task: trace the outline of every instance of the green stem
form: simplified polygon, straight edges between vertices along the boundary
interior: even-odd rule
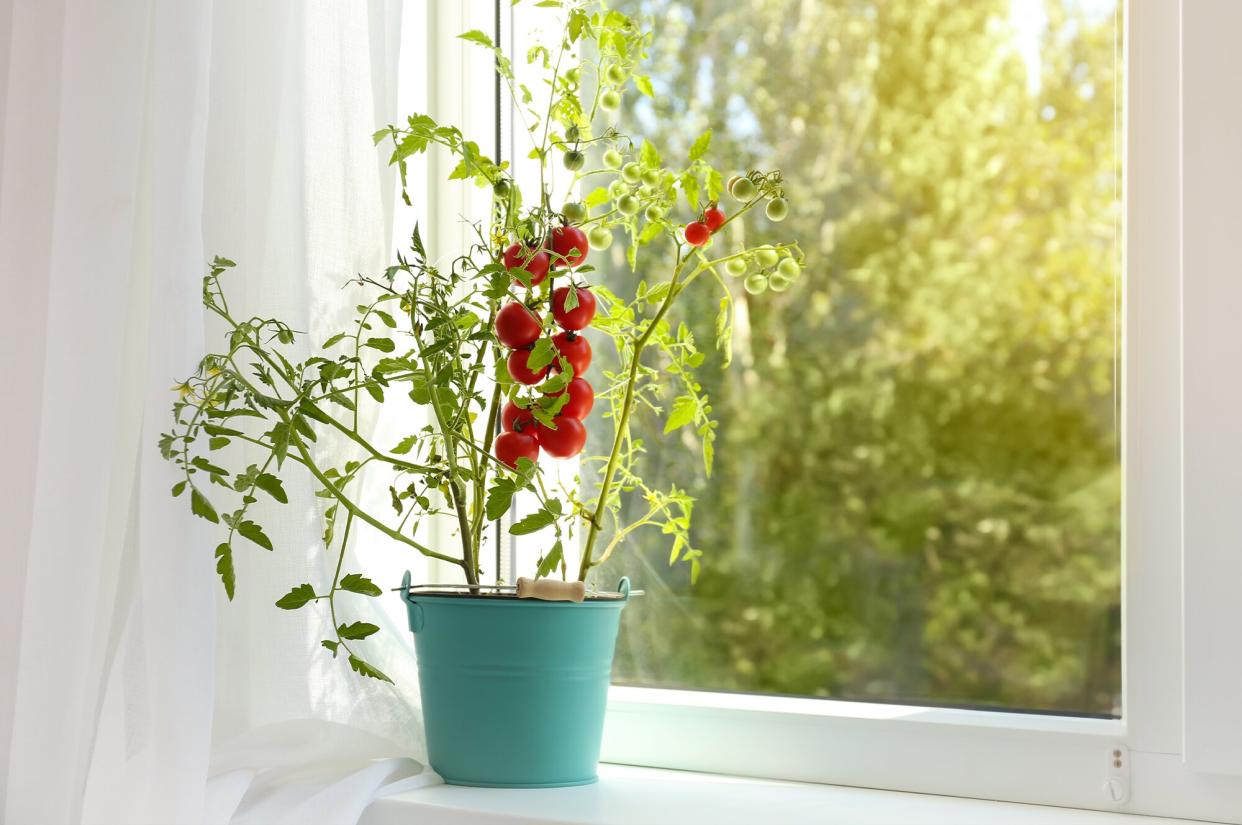
[[[321,472],[310,456],[300,436],[292,430],[291,441],[301,456],[308,470],[349,512],[389,537],[414,548],[424,555],[456,565],[462,565],[462,560],[439,553],[396,531],[371,516],[355,504],[329,479]],[[281,417],[289,427],[288,418],[282,413]]]
[[[590,521],[591,525],[581,559],[578,580],[584,581],[593,564],[592,555],[602,524],[602,516],[605,510],[622,447],[628,434],[629,419],[632,411],[642,352],[661,321],[667,313],[679,292],[678,284],[684,263],[679,261],[673,273],[668,293],[642,335],[635,341],[626,381],[626,390],[611,450],[601,483],[598,500]]]

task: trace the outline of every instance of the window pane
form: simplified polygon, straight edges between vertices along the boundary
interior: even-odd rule
[[[668,565],[668,537],[637,530],[599,576],[602,582],[626,572],[651,594],[626,612],[615,673],[624,684],[1112,715],[1120,711],[1120,493],[1118,353],[1120,284],[1120,12],[1116,0],[696,0],[616,0],[629,13],[652,16],[664,32],[651,56],[656,98],[626,102],[665,156],[683,156],[701,129],[714,128],[713,163],[721,169],[783,168],[793,211],[781,225],[752,220],[747,242],[799,239],[807,255],[807,274],[785,294],[738,295],[730,369],[709,357],[702,380],[720,424],[712,479],[700,480],[694,434],[662,439],[656,416],[638,417],[652,483],[689,489],[695,498],[693,543],[704,552],[701,575],[692,586],[687,564]],[[702,343],[714,340],[718,295],[702,282],[681,298],[682,317]],[[660,263],[652,251],[636,275],[614,254],[603,276],[623,294]],[[591,453],[607,452],[609,426],[591,428]]]

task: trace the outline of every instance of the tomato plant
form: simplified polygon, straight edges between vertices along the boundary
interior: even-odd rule
[[[594,0],[563,3],[566,26],[552,41],[527,52],[530,71],[542,72],[547,96],[522,94],[509,57],[481,30],[461,37],[487,51],[530,132],[540,185],[524,192],[508,163],[490,157],[460,130],[420,113],[375,132],[374,143],[387,145],[404,197],[410,159],[436,147],[456,159],[449,178],[489,190],[493,202],[486,224],[470,224],[468,249],[428,251],[416,226],[408,250],[381,272],[351,278],[346,299],[357,311],[350,324],[325,340],[311,340],[284,322],[231,308],[224,288],[235,262],[218,256],[203,281],[203,305],[224,328],[221,346],[203,356],[194,372],[178,383],[171,430],[160,437],[161,454],[179,469],[174,496],[187,495],[191,512],[221,527],[215,567],[230,600],[237,587],[234,554],[246,543],[278,551],[282,540],[262,527],[256,501],[287,504],[286,477],[305,473],[322,505],[323,540],[340,562],[333,580],[298,582],[276,605],[287,610],[318,604],[332,614],[334,629],[321,645],[366,678],[388,679],[360,655],[359,644],[372,630],[335,622],[338,597],[378,597],[380,586],[342,568],[351,536],[364,525],[398,546],[458,567],[467,584],[479,584],[486,574],[485,528],[527,500],[536,509],[513,524],[541,524],[549,543],[578,549],[577,577],[584,581],[636,528],[649,527],[670,536],[672,562],[687,563],[694,579],[702,556],[690,533],[693,500],[684,489],[654,489],[644,481],[638,461],[652,447],[636,448],[628,428],[637,406],[664,416],[666,433],[683,429],[701,453],[705,473],[711,474],[717,423],[694,372],[707,357],[683,325],[670,321],[670,309],[688,289],[720,289],[715,350],[728,363],[735,299],[720,271],[743,278],[745,295],[788,291],[802,274],[802,254],[795,243],[749,248],[722,233],[712,256],[704,250],[714,231],[760,207],[775,221],[788,212],[780,171],[747,170],[729,180],[707,162],[713,133],[705,131],[682,157],[665,158],[651,142],[632,139],[600,112],[620,111],[624,93],[652,94],[640,61],[653,36],[637,21]],[[634,270],[651,244],[666,244],[674,251],[672,268],[652,267],[634,294],[618,295],[586,263],[591,250],[606,250],[615,242],[625,246],[613,252]],[[609,447],[603,455],[586,457],[578,472],[594,482],[579,489],[553,485],[539,458],[570,458],[583,451],[598,386]],[[420,412],[396,444],[381,438],[366,408],[394,402],[406,421],[411,401]],[[418,525],[431,518],[450,521],[455,549],[423,543]],[[593,349],[587,334],[616,350],[608,371],[589,378]],[[554,57],[572,53],[598,54],[589,74]],[[573,286],[552,284],[553,268],[576,269]],[[738,203],[727,218],[716,204],[726,190]],[[559,161],[571,174],[550,177],[548,167]]]

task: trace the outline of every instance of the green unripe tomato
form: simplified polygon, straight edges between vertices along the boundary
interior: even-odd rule
[[[769,276],[768,281],[768,285],[773,292],[781,293],[787,290],[791,284],[791,280],[783,275],[779,271]]]
[[[664,216],[664,210],[655,204],[648,206],[644,213],[647,220],[652,222],[661,220]]]
[[[642,174],[642,170],[638,163],[632,162],[625,164],[621,171],[622,179],[628,183],[635,184],[641,180]]]
[[[649,199],[654,196],[655,192],[654,188],[645,184],[638,186],[637,192],[640,198],[645,199]]]
[[[731,275],[735,277],[740,277],[748,270],[748,262],[743,258],[735,258],[730,260],[726,264],[726,271]]]
[[[613,234],[611,230],[602,226],[595,226],[588,234],[588,240],[591,246],[592,250],[603,250],[608,248],[611,244],[613,240]]]
[[[629,189],[625,182],[618,179],[610,183],[608,187],[608,192],[610,197],[614,200],[629,192]]]
[[[796,280],[802,274],[802,267],[794,258],[783,258],[777,266],[777,273],[790,281]]]
[[[609,149],[603,153],[603,162],[606,167],[615,169],[620,168],[623,162],[623,158],[621,154],[614,149]]]
[[[617,209],[622,215],[629,216],[633,216],[639,211],[640,203],[636,197],[627,194],[621,197],[617,202]]]
[[[769,278],[762,273],[753,273],[747,276],[743,284],[746,291],[752,295],[758,295],[764,292],[769,286]]]
[[[730,192],[733,197],[738,200],[744,202],[751,200],[756,195],[757,191],[755,184],[747,178],[742,177],[738,177],[733,183],[730,188]]]
[[[567,70],[565,77],[570,82],[576,84],[580,81],[581,73],[580,69],[578,67],[574,67]]]
[[[571,150],[563,155],[563,163],[566,169],[573,171],[577,171],[583,168],[585,161],[585,157],[582,152],[575,150]]]
[[[779,257],[777,250],[770,246],[763,246],[755,249],[755,257],[760,266],[766,269],[773,267],[778,263]]]
[[[564,205],[562,209],[563,216],[571,223],[579,223],[587,217],[587,209],[584,204],[577,202],[569,202]]]
[[[493,185],[493,190],[496,197],[502,200],[507,199],[511,193],[511,186],[507,180],[502,179]]]
[[[731,192],[733,185],[742,177],[738,175],[732,175],[727,181],[725,185],[725,191]]]
[[[579,139],[581,135],[579,127],[576,125],[570,125],[566,131],[566,141],[576,143]]]
[[[783,221],[788,215],[789,209],[788,203],[784,198],[778,197],[769,201],[765,208],[765,213],[768,219],[775,222]]]
[[[613,64],[608,67],[605,73],[605,77],[608,82],[613,85],[619,85],[624,82],[627,76],[625,71],[618,64]]]
[[[662,178],[659,170],[649,169],[642,172],[641,179],[643,183],[649,186],[654,186],[658,184]]]
[[[603,93],[600,98],[600,107],[606,111],[613,112],[620,108],[621,100],[621,96],[617,91],[610,90]]]

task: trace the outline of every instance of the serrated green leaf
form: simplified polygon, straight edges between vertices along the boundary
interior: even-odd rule
[[[649,169],[655,169],[661,167],[661,159],[659,153],[651,142],[648,140],[643,142],[639,152],[639,159],[642,166]]]
[[[213,475],[227,475],[228,471],[225,469],[213,464],[207,459],[201,456],[193,458],[192,465]]]
[[[396,349],[395,344],[391,339],[385,338],[373,337],[367,339],[363,345],[370,348],[386,353],[391,353]]]
[[[491,38],[481,31],[476,29],[458,35],[458,38],[479,44],[488,48],[495,48]]]
[[[563,549],[561,540],[557,540],[550,551],[539,563],[536,572],[536,578],[542,578],[554,571],[563,558]]]
[[[230,439],[228,437],[220,436],[216,436],[209,439],[209,450],[216,450],[222,448],[230,443]]]
[[[342,624],[336,629],[341,638],[351,640],[362,640],[375,633],[380,629],[377,625],[365,622],[357,621],[350,624]]]
[[[342,577],[338,585],[338,589],[363,595],[375,597],[382,595],[382,590],[368,578],[356,573],[352,573]]]
[[[251,541],[268,550],[274,550],[270,540],[263,531],[260,525],[250,520],[246,520],[239,523],[236,527],[237,532]]]
[[[339,642],[331,640],[322,640],[321,645],[333,653],[334,659],[338,651]]]
[[[709,149],[712,138],[712,130],[708,128],[696,138],[689,151],[689,158],[691,162],[701,159]]]
[[[409,453],[418,441],[418,437],[414,434],[403,439],[389,451],[394,454],[404,455]]]
[[[682,395],[675,400],[664,429],[664,433],[669,433],[693,421],[699,410],[698,400],[694,396]]]
[[[267,493],[274,499],[280,503],[288,503],[288,498],[281,481],[277,476],[267,473],[262,473],[255,478],[255,486]]]
[[[173,485],[171,492],[173,497],[179,497],[184,491],[187,485],[187,482],[183,480]]]
[[[556,519],[556,515],[545,508],[541,509],[528,515],[509,527],[509,532],[513,535],[527,535],[538,531],[554,523]]]
[[[191,510],[193,514],[201,517],[213,523],[219,523],[219,518],[216,511],[208,499],[195,487],[191,487]]]
[[[549,337],[541,337],[535,344],[527,358],[527,367],[532,371],[537,372],[552,363],[558,352]]]
[[[607,202],[611,197],[606,187],[601,187],[594,190],[585,198],[584,203],[588,208],[597,207]]]
[[[488,491],[485,504],[485,512],[489,521],[495,521],[505,514],[510,507],[516,490],[508,479],[502,479]]]
[[[218,545],[215,551],[215,555],[217,559],[216,569],[221,579],[225,589],[227,598],[231,601],[234,597],[235,587],[235,572],[232,557],[231,546],[226,542]]]
[[[329,349],[342,341],[347,337],[347,333],[341,332],[328,339],[322,346],[323,349]]]
[[[316,598],[315,590],[309,583],[304,583],[296,586],[288,593],[275,602],[276,606],[286,610],[291,610],[300,608]]]
[[[391,683],[393,683],[391,679],[385,674],[363,660],[351,654],[349,660],[350,667],[356,672],[363,676]]]

